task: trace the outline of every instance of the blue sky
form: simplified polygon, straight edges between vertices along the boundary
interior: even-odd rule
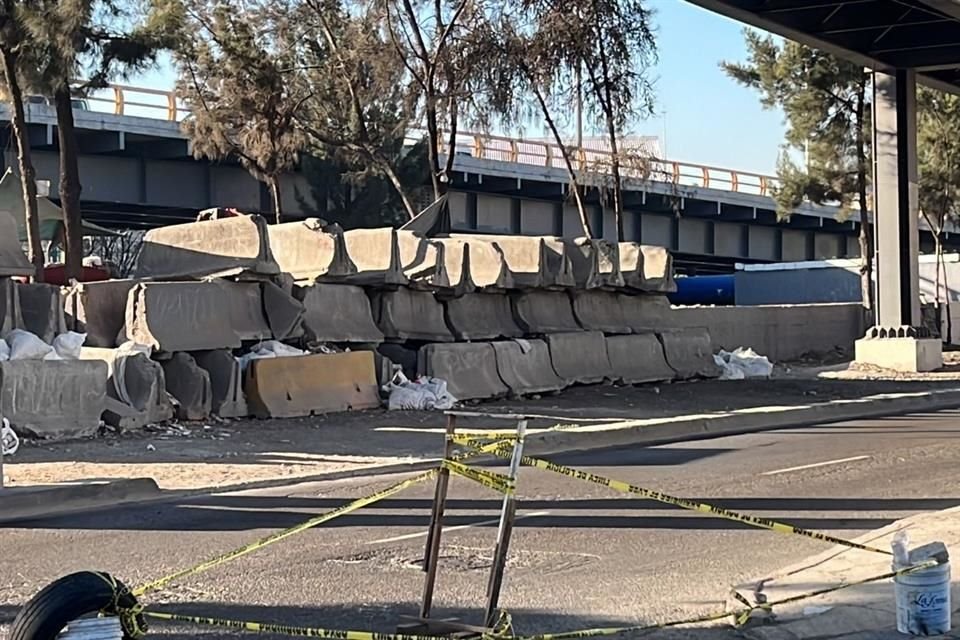
[[[763,110],[755,93],[734,83],[719,68],[720,60],[741,61],[746,56],[742,34],[742,25],[681,0],[650,0],[657,13],[659,60],[656,87],[659,110],[667,112],[665,118],[654,117],[636,126],[639,134],[662,136],[665,123],[667,154],[671,159],[770,174],[774,173],[778,151],[783,137],[782,114]],[[173,75],[169,64],[162,64],[161,68],[132,80],[130,84],[166,89],[173,88]]]

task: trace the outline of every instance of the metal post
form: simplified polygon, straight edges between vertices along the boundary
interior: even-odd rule
[[[510,493],[504,496],[497,536],[497,540],[487,593],[487,605],[485,617],[485,626],[491,628],[496,622],[499,599],[508,552],[510,539],[514,523],[517,502],[514,493]],[[526,418],[520,418],[517,424],[517,439],[511,459],[508,473],[511,483],[515,488],[521,462],[527,423]]]
[[[444,512],[450,474],[449,470],[442,467],[438,474],[431,516],[431,520],[426,543],[423,569],[426,573],[420,614],[420,618],[428,618],[430,614],[437,573],[437,565],[439,556],[442,528],[442,520]],[[454,435],[456,426],[456,416],[448,415],[444,453],[444,459],[449,459],[452,454],[453,448],[452,436]]]

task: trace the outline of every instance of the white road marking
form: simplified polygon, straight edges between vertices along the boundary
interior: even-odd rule
[[[815,468],[844,463],[865,460],[872,457],[869,455],[861,455],[847,458],[826,461],[776,470],[764,472],[760,475],[768,476]]]
[[[389,543],[424,537],[428,536],[428,531],[414,533],[387,538],[366,542],[370,545],[375,544]],[[463,529],[483,526],[491,524],[495,524],[499,522],[499,518],[496,518],[475,523],[450,527],[444,527],[443,532],[445,533]],[[518,515],[514,519],[519,520],[525,518],[549,515],[549,511],[541,511]]]

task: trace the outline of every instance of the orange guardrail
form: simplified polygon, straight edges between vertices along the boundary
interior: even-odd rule
[[[777,177],[719,167],[654,158],[640,149],[621,150],[621,172],[624,177],[764,196],[771,196],[771,189],[777,185]],[[476,158],[549,168],[566,169],[561,147],[552,142],[465,132],[457,136],[455,153],[469,155]],[[85,98],[92,103],[110,105],[113,114],[160,118],[170,121],[179,121],[191,111],[178,101],[175,92],[123,85],[112,85],[108,90]],[[576,170],[589,173],[604,173],[609,171],[613,156],[609,150],[568,146]],[[441,152],[448,151],[449,141],[443,137]],[[415,132],[411,132],[410,139],[416,141]]]

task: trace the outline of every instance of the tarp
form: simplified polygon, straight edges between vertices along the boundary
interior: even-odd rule
[[[20,242],[26,242],[26,227],[22,189],[19,177],[10,167],[6,171],[0,179],[0,212],[5,212],[12,216],[16,224]],[[37,199],[41,241],[51,241],[57,239],[62,223],[62,209],[48,198],[39,195]],[[112,231],[89,222],[83,221],[83,235],[90,236],[115,235]]]

